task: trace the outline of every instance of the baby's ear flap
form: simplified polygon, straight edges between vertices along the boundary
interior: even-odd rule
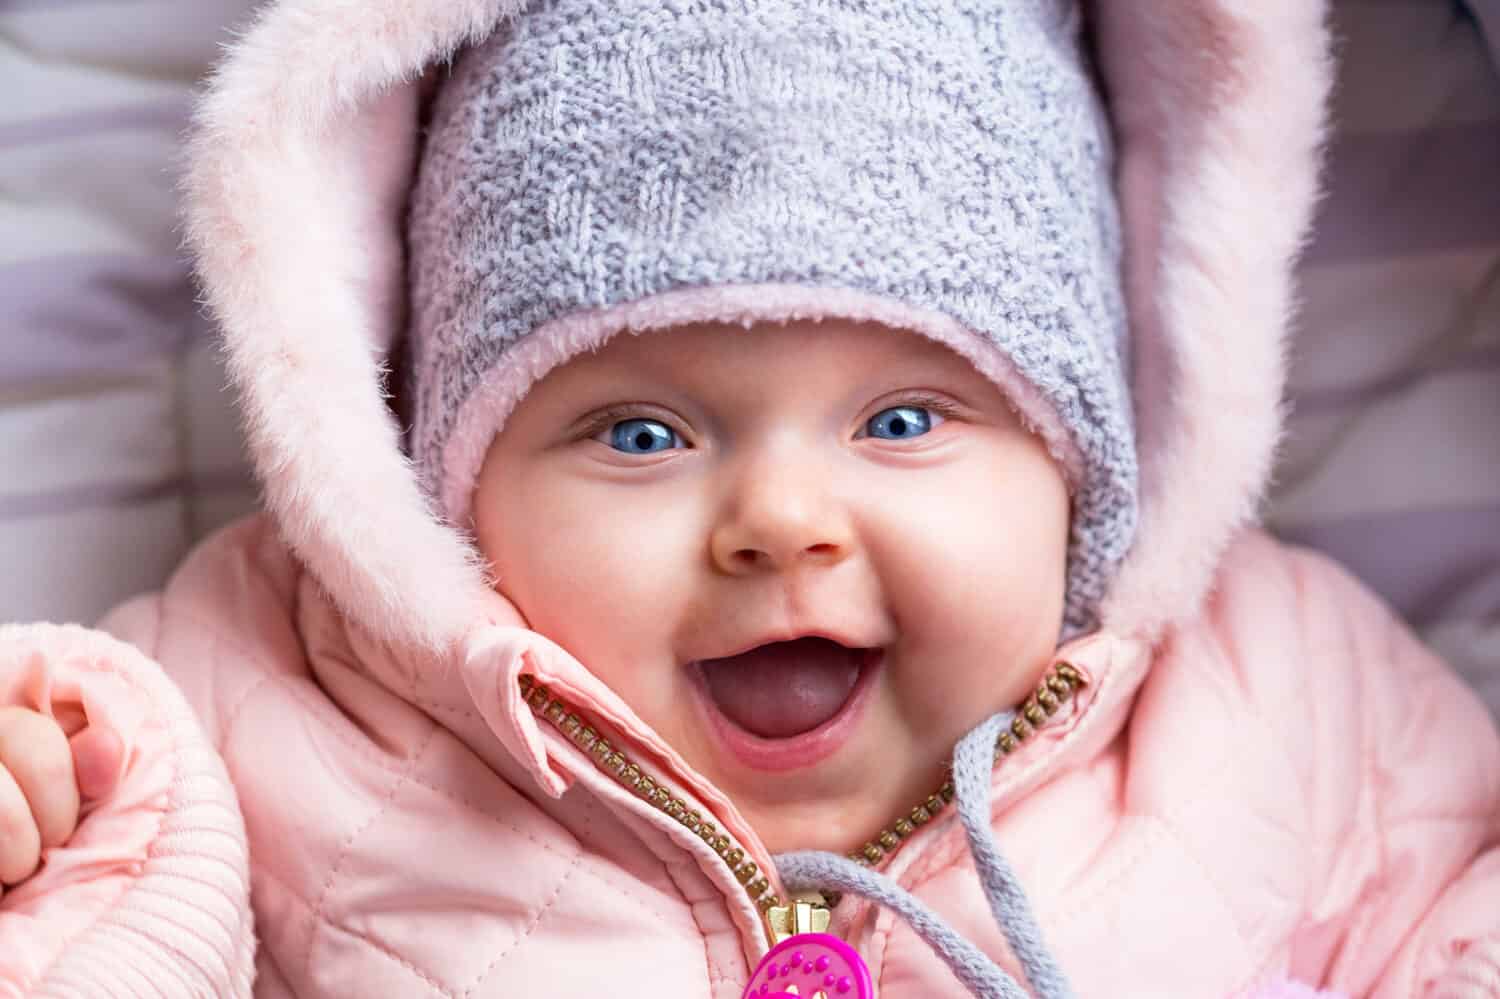
[[[267,6],[219,67],[195,114],[184,185],[186,231],[209,306],[220,325],[230,374],[241,399],[251,457],[284,537],[348,615],[383,640],[437,649],[452,644],[480,617],[487,590],[468,539],[436,518],[402,449],[401,431],[387,403],[387,360],[405,325],[404,215],[416,157],[424,69],[444,62],[459,46],[487,34],[516,0],[375,0],[333,6],[317,0],[280,0]]]

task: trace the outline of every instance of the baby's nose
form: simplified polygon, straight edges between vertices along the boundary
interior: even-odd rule
[[[836,499],[806,484],[763,482],[759,486],[741,491],[731,499],[714,527],[710,541],[712,560],[721,571],[732,574],[790,570],[806,567],[832,567],[847,558],[854,549],[854,535],[847,512]]]

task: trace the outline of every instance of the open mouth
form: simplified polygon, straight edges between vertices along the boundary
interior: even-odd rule
[[[884,653],[879,648],[849,648],[825,638],[807,637],[790,641],[769,643],[730,657],[694,662],[700,692],[717,735],[738,758],[757,769],[783,770],[809,765],[837,749],[854,725],[871,678]]]

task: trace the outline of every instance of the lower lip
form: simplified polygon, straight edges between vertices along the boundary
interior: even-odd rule
[[[884,649],[866,650],[858,678],[845,702],[830,719],[808,731],[784,739],[770,739],[758,736],[740,727],[720,712],[709,695],[702,670],[695,664],[691,670],[696,698],[720,744],[746,766],[760,771],[785,772],[810,767],[829,757],[848,741],[867,708],[875,678],[884,661]]]

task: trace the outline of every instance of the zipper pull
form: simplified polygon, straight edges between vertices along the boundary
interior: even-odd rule
[[[826,933],[831,919],[831,911],[824,896],[817,892],[799,892],[793,898],[790,905],[772,907],[766,912],[773,946],[792,936],[805,933]]]
[[[790,905],[773,907],[766,913],[776,942],[757,966],[742,994],[742,999],[875,999],[874,987],[868,967],[855,949],[836,936],[826,933],[832,915],[822,896],[814,892],[795,896]]]

